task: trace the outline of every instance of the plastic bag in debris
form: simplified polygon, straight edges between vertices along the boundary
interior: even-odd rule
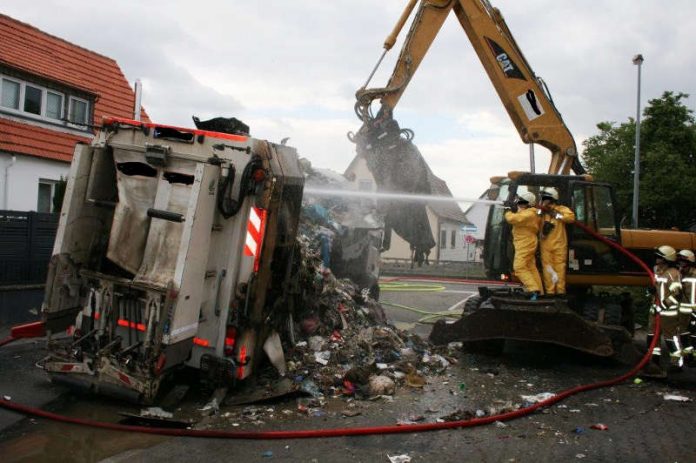
[[[390,463],[408,463],[411,461],[411,457],[406,454],[401,454],[403,455],[397,455],[393,456],[387,455],[389,459]]]
[[[528,403],[532,404],[544,401],[549,399],[555,396],[555,394],[548,392],[545,392],[534,395],[521,395],[522,400]]]
[[[370,377],[369,382],[369,392],[371,396],[388,395],[393,395],[395,392],[395,385],[394,381],[390,378],[386,376],[380,375]]]

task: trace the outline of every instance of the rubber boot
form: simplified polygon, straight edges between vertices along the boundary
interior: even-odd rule
[[[667,372],[661,367],[661,350],[659,344],[657,344],[653,351],[650,362],[645,365],[638,375],[646,378],[663,379],[667,377]],[[649,334],[646,339],[648,348],[654,338],[654,334]]]
[[[679,336],[673,336],[673,337],[665,339],[669,351],[670,365],[677,370],[681,371],[684,365],[684,359],[683,354],[682,347]]]

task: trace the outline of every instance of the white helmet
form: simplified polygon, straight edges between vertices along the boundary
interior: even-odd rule
[[[694,264],[696,261],[696,257],[695,255],[692,251],[684,249],[686,250],[680,250],[678,253],[678,259],[684,261]]]
[[[519,195],[519,199],[518,201],[519,203],[523,203],[525,202],[530,204],[531,205],[536,204],[536,196],[532,193],[530,192],[526,192]]]
[[[669,262],[676,262],[677,258],[677,254],[676,250],[672,247],[668,245],[662,245],[657,248],[655,252],[656,256],[665,260]]]
[[[559,197],[559,195],[556,189],[552,187],[548,188],[544,188],[540,193],[542,200],[545,199],[550,198],[554,200],[554,201],[558,201]]]

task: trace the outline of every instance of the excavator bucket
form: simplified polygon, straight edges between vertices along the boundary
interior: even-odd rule
[[[430,170],[418,149],[411,141],[413,134],[409,129],[401,129],[395,119],[385,116],[365,122],[353,139],[358,155],[363,157],[377,184],[379,191],[426,195],[432,194],[429,178]],[[416,253],[425,254],[435,245],[426,211],[426,202],[397,203],[387,200],[380,200],[378,204],[379,209],[385,216],[385,228],[394,231],[407,242]]]
[[[477,311],[463,315],[457,322],[449,323],[442,320],[435,324],[430,336],[430,341],[437,345],[458,341],[478,347],[484,346],[488,343],[494,345],[505,340],[512,340],[550,343],[601,357],[611,357],[623,362],[629,362],[639,357],[639,352],[632,346],[631,337],[625,329],[618,327],[609,327],[585,320],[568,306],[563,299],[544,299],[536,301],[527,300],[520,297],[494,295],[484,302]]]

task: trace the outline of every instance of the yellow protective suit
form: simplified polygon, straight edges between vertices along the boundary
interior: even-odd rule
[[[566,206],[558,205],[554,205],[542,212],[543,220],[541,226],[543,231],[544,223],[549,222],[553,227],[547,236],[542,235],[540,245],[543,278],[546,294],[566,294],[566,274],[568,254],[568,242],[566,228],[565,224],[574,222],[575,218],[574,212]]]
[[[540,220],[538,214],[538,210],[533,207],[525,209],[521,209],[517,212],[507,211],[504,216],[506,221],[512,226],[513,243],[515,252],[513,264],[513,269],[516,275],[524,286],[526,291],[543,293],[541,278],[537,269],[535,256],[538,242],[538,235],[540,227]]]

